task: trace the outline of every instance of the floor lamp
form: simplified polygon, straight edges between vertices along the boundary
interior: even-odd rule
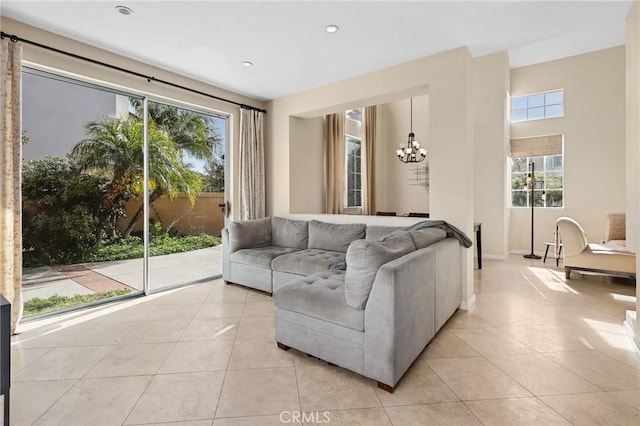
[[[531,220],[531,246],[530,253],[523,255],[524,258],[533,259],[541,259],[541,256],[534,254],[534,210],[535,204],[534,193],[535,187],[537,183],[545,183],[542,181],[537,181],[535,178],[535,166],[532,161],[529,165],[529,171],[526,180],[526,186],[528,186],[530,191]],[[542,200],[544,200],[546,195],[544,189],[542,192]]]

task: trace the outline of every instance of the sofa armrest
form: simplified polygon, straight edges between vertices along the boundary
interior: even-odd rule
[[[436,252],[438,243],[426,248],[415,251],[382,266],[377,273],[365,310],[364,363],[364,374],[393,387],[435,334],[435,300]]]
[[[230,262],[229,239],[229,233],[227,228],[223,228],[221,232],[222,240],[222,258],[223,260],[222,269],[223,281],[230,281]]]

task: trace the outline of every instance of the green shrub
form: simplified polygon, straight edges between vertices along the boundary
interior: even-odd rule
[[[95,245],[87,255],[88,262],[97,262],[118,260],[135,258],[139,258],[143,256],[143,238],[136,236],[131,236],[124,238],[119,238],[108,241],[104,241]],[[205,234],[191,236],[173,237],[164,233],[152,238],[150,246],[150,255],[155,256],[190,251],[205,248],[221,244],[221,238]]]
[[[109,291],[104,293],[85,294],[79,294],[72,296],[60,296],[56,294],[48,298],[44,299],[37,297],[24,302],[24,307],[23,314],[25,317],[58,310],[69,307],[84,304],[103,299],[127,294],[132,291],[128,288]]]
[[[99,241],[102,236],[106,215],[102,207],[105,191],[106,179],[85,174],[66,159],[48,156],[45,159],[26,162],[23,166],[22,196],[23,200],[23,247],[30,251],[25,264],[30,267],[29,262],[44,265],[72,263],[83,259],[84,255]]]

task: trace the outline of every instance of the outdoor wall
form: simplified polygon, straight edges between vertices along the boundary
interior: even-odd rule
[[[511,96],[518,96],[555,89],[564,89],[564,117],[511,124],[511,138],[564,133],[564,209],[535,209],[535,252],[543,252],[543,241],[553,241],[556,218],[566,215],[577,220],[584,228],[591,242],[601,241],[604,237],[605,218],[608,213],[625,212],[625,47],[621,46],[536,65],[511,70]],[[511,251],[528,252],[530,248],[530,208],[513,208],[511,212]]]
[[[98,82],[139,94],[151,94],[157,99],[194,107],[207,109],[230,117],[229,142],[229,168],[230,178],[229,198],[232,203],[231,215],[235,218],[239,217],[239,204],[238,181],[239,158],[237,154],[239,143],[239,107],[204,96],[182,90],[86,62],[75,60],[63,55],[38,48],[24,43],[23,54],[23,61],[84,78],[93,79]],[[137,61],[64,37],[40,29],[5,17],[0,17],[0,24],[4,32],[60,49],[141,73],[217,96],[265,109],[266,103],[245,96]]]
[[[23,148],[23,159],[27,161],[41,159],[48,155],[60,157],[64,157],[74,145],[85,137],[85,125],[100,118],[107,116],[111,117],[115,116],[117,105],[116,94],[34,75],[29,73],[23,73],[22,98],[22,111],[23,129],[30,141]]]
[[[427,185],[428,173],[424,170],[429,164],[429,151],[426,158],[423,162],[416,164],[405,164],[400,161],[394,152],[402,145],[406,147],[410,125],[410,98],[400,100],[378,105],[377,122],[378,129],[375,150],[376,180],[376,211],[395,211],[399,215],[406,214],[410,212],[429,212],[429,191]],[[430,140],[428,132],[429,128],[429,99],[428,95],[413,97],[413,128],[416,138],[420,142],[420,146],[429,150]]]
[[[291,196],[291,213],[325,213],[324,188],[324,117],[304,118],[290,117],[290,139],[296,142],[291,144],[289,148],[292,161],[291,166],[294,176],[307,175],[319,177],[312,181],[300,179],[292,181],[290,187],[290,192],[298,196]]]
[[[183,235],[198,235],[204,233],[220,237],[224,222],[224,215],[218,205],[224,203],[224,193],[201,193],[192,206],[188,198],[180,193],[173,201],[163,196],[152,203],[149,216],[151,221],[161,223],[164,230],[169,227]],[[123,232],[126,228],[130,219],[142,204],[142,199],[131,199],[125,205],[126,217],[118,221],[118,228]],[[142,232],[143,222],[141,219],[134,228],[134,232]]]
[[[626,220],[627,244],[630,249],[636,253],[640,253],[640,2],[635,0],[627,17],[626,24],[626,158],[626,179],[627,187]],[[636,285],[636,310],[627,313],[627,323],[629,331],[633,336],[636,343],[640,348],[640,323],[637,319],[637,314],[640,309],[640,287]],[[636,271],[640,271],[640,256],[636,256]]]
[[[299,159],[290,157],[291,145],[299,141],[291,139],[290,117],[318,117],[331,112],[342,111],[354,107],[376,105],[429,93],[429,112],[430,204],[429,209],[432,217],[446,220],[470,235],[473,235],[473,119],[471,58],[467,47],[446,52],[277,99],[270,102],[269,106],[266,154],[267,190],[267,214],[282,215],[289,214],[303,194],[291,191],[291,183],[295,181],[302,187],[315,185],[324,176],[320,174],[301,173],[299,165],[293,163]],[[463,257],[463,293],[461,306],[468,309],[473,303],[473,249],[461,249]]]
[[[474,91],[474,105],[475,109],[474,122],[474,221],[482,223],[482,255],[489,258],[504,259],[509,252],[509,180],[507,176],[507,159],[509,139],[508,100],[510,80],[509,58],[505,51],[473,59]]]

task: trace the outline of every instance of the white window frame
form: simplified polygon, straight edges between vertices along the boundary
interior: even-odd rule
[[[535,170],[536,175],[543,174],[543,185],[534,189],[534,192],[543,191],[547,193],[550,191],[561,191],[562,195],[562,206],[547,206],[548,197],[543,200],[543,206],[535,206],[535,208],[556,209],[563,209],[565,205],[565,184],[564,180],[565,172],[564,153],[560,154],[539,156],[515,157],[511,159],[513,167],[513,161],[517,158],[526,158],[527,167],[535,158],[542,158],[542,162],[543,166],[542,170]],[[514,174],[522,174],[526,177],[528,172],[514,172],[512,168],[510,176],[510,190],[511,194],[510,201],[511,207],[517,209],[531,209],[530,189],[526,187],[522,191],[518,190],[517,192],[524,192],[526,196],[526,206],[514,206],[513,201],[514,191],[513,184]],[[556,188],[547,189],[548,174],[559,174],[562,176],[562,186],[560,189]],[[547,170],[547,157],[562,156],[562,168],[559,170]]]
[[[510,123],[516,123],[541,120],[555,118],[560,118],[564,117],[564,89],[556,89],[552,90],[524,95],[511,97],[510,102]],[[558,92],[562,94],[562,103],[547,103],[546,95],[554,94]],[[562,106],[562,114],[558,115],[547,115],[547,109],[550,107],[556,107],[558,106]],[[542,105],[529,106],[531,98],[539,96],[543,94],[544,100]],[[530,110],[542,108],[543,112],[543,117],[537,117],[529,118]],[[514,100],[524,99],[525,99],[526,108],[513,109]],[[521,112],[526,112],[526,118],[522,119],[514,120],[513,115],[514,111]]]
[[[363,108],[352,108],[344,112],[345,127],[344,136],[344,150],[345,154],[344,171],[344,199],[343,201],[345,213],[359,214],[362,210],[362,156],[363,145],[362,130],[362,118],[364,113]],[[360,181],[360,205],[356,205],[350,206],[348,202],[350,189],[349,184],[350,171],[349,170],[349,139],[357,140],[360,144],[360,171],[359,175]],[[349,111],[357,109],[361,109],[361,120],[359,121],[351,119],[348,115]],[[354,123],[352,126],[348,125],[350,121]],[[355,130],[357,131],[350,131],[350,129]]]

